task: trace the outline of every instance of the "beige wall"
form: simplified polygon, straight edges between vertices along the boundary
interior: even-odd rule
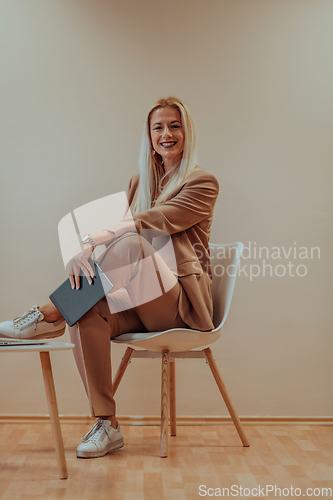
[[[136,172],[140,138],[145,113],[154,100],[165,95],[178,95],[191,108],[197,127],[200,165],[218,178],[221,187],[212,233],[212,242],[242,241],[247,246],[288,247],[320,247],[320,259],[302,259],[294,256],[265,260],[272,265],[296,265],[306,265],[306,276],[262,276],[263,258],[243,259],[242,266],[258,265],[262,275],[252,279],[244,273],[237,280],[231,311],[221,340],[212,348],[240,416],[332,416],[332,330],[331,325],[332,279],[331,253],[332,241],[332,88],[333,2],[321,0],[210,0],[204,3],[187,0],[152,1],[60,0],[13,0],[1,3],[1,143],[1,287],[0,320],[9,319],[46,300],[50,292],[66,277],[58,244],[57,223],[68,211],[105,195],[125,190],[130,176]],[[43,414],[47,412],[37,354],[1,354],[0,376],[1,414]],[[181,360],[177,365],[177,402],[179,415],[223,415],[227,413],[205,362]],[[118,415],[159,415],[160,363],[156,360],[133,360],[117,393]],[[52,355],[61,414],[89,414],[89,409],[71,352]],[[114,367],[119,363],[124,347],[112,347]]]

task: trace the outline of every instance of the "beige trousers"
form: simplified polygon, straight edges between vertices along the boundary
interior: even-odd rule
[[[75,359],[90,402],[92,416],[110,416],[116,414],[116,405],[113,397],[111,363],[111,346],[110,339],[123,333],[131,332],[159,331],[171,328],[181,327],[190,328],[180,317],[178,309],[178,301],[180,289],[180,284],[176,277],[147,240],[134,233],[127,233],[112,243],[97,261],[114,286],[114,290],[101,300],[70,329],[71,341],[75,344],[74,353]]]

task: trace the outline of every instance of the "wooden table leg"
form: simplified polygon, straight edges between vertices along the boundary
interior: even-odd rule
[[[170,374],[170,432],[171,436],[176,436],[176,394],[175,373],[175,360],[173,359],[174,360],[170,362],[170,368],[169,366]]]
[[[170,353],[168,349],[164,349],[162,352],[162,364],[161,397],[161,457],[167,457],[168,449],[168,429],[169,407],[169,375]]]
[[[46,394],[52,429],[54,439],[59,470],[61,479],[65,479],[68,477],[67,468],[62,437],[57,403],[52,372],[51,364],[49,352],[40,352],[40,357],[43,375]]]

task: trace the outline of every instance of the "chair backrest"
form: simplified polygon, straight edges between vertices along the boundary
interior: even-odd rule
[[[240,241],[236,243],[226,244],[210,244],[210,251],[213,277],[212,286],[213,308],[213,322],[216,329],[220,329],[226,320],[229,310],[237,274],[241,253],[244,246]]]

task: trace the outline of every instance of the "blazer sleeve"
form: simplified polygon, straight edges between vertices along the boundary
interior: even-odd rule
[[[149,229],[152,236],[155,229],[159,234],[160,230],[171,235],[185,230],[197,224],[212,215],[213,210],[219,191],[219,187],[217,179],[211,174],[206,173],[191,178],[181,186],[179,191],[170,199],[159,205],[148,210],[132,216],[130,220],[125,220],[107,230],[114,232],[115,236],[117,237],[126,232],[144,229]],[[130,186],[133,178],[130,180]]]

